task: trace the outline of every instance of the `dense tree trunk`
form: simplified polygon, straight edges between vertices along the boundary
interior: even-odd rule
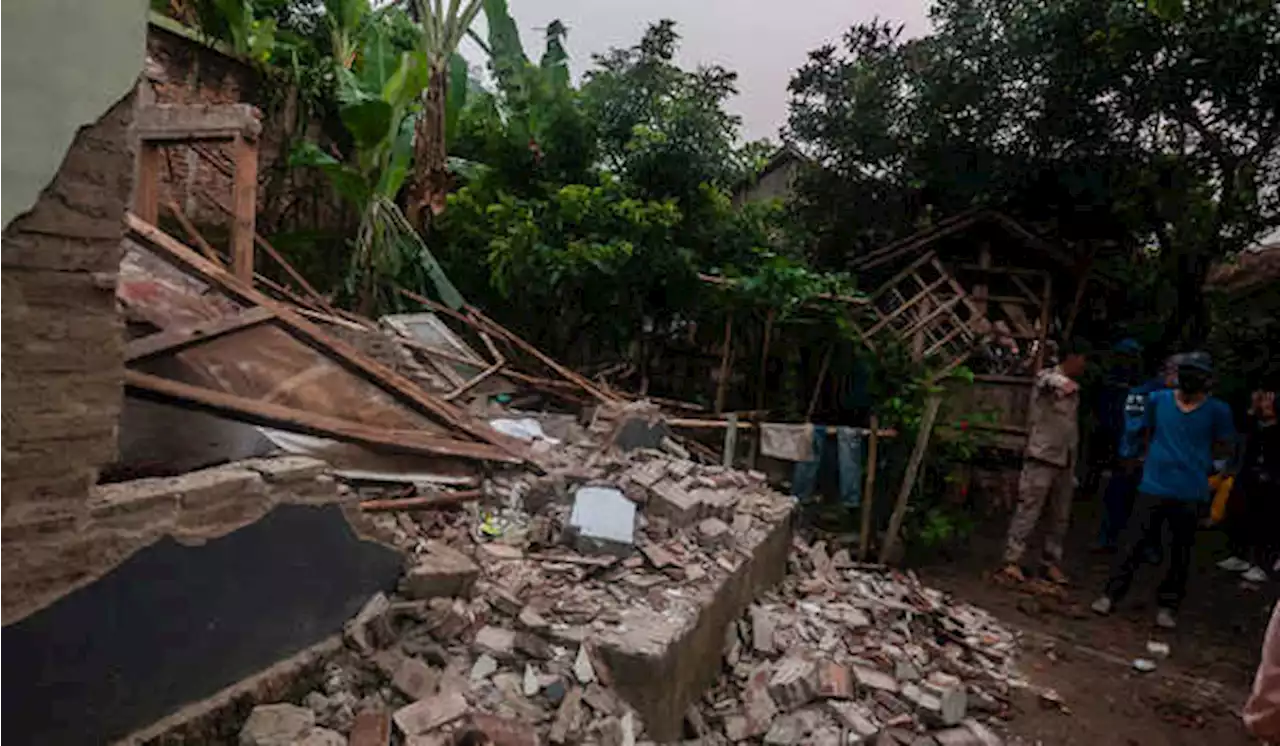
[[[447,60],[431,68],[428,86],[423,97],[424,109],[415,126],[414,176],[410,193],[407,216],[413,226],[420,231],[426,227],[427,210],[433,216],[443,211],[450,184],[447,161],[445,122],[447,89]]]

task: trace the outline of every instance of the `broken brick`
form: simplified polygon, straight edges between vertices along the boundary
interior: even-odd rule
[[[731,541],[732,533],[730,526],[718,518],[711,517],[702,520],[698,525],[698,531],[701,543],[705,546],[711,548],[723,547]]]
[[[663,480],[651,488],[652,498],[648,504],[649,513],[669,520],[673,526],[681,527],[693,524],[699,518],[700,503],[688,490],[669,480]]]
[[[855,695],[853,680],[848,668],[839,664],[829,661],[823,661],[816,664],[816,691],[818,696],[827,699],[852,699]]]
[[[392,685],[411,700],[419,700],[434,694],[439,684],[440,674],[418,658],[406,657],[400,661],[392,678]]]
[[[556,713],[549,735],[549,740],[553,743],[559,744],[566,743],[581,730],[583,715],[581,706],[582,696],[582,691],[575,687],[566,694]]]
[[[405,736],[421,735],[454,721],[467,714],[468,706],[462,695],[456,692],[450,692],[419,700],[395,711],[392,718],[397,726]]]
[[[489,654],[499,660],[506,661],[514,658],[516,633],[509,629],[494,626],[486,625],[477,632],[474,642],[476,649]]]
[[[469,557],[439,541],[429,541],[427,545],[427,550],[405,576],[404,585],[405,595],[411,599],[427,599],[439,597],[468,597],[479,575],[480,569]]]
[[[537,732],[531,724],[515,719],[480,713],[470,715],[468,724],[471,729],[484,736],[490,746],[539,746],[540,742]]]

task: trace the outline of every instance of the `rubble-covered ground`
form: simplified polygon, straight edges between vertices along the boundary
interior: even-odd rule
[[[769,488],[762,475],[700,463],[653,424],[652,411],[631,404],[579,426],[572,418],[540,417],[547,436],[533,444],[542,473],[509,470],[486,481],[483,498],[459,510],[372,512],[377,533],[406,552],[408,569],[396,594],[374,597],[346,629],[347,649],[328,664],[321,687],[295,702],[258,706],[244,724],[239,740],[246,746],[293,744],[594,744],[616,746],[653,742],[949,746],[998,744],[1012,694],[1024,685],[1016,672],[1016,636],[982,611],[922,585],[913,575],[853,563],[848,554],[792,534],[793,500]]]
[[[1038,698],[1014,702],[1018,715],[1009,722],[1007,742],[1072,746],[1243,746],[1254,743],[1241,726],[1239,713],[1251,684],[1270,611],[1280,593],[1280,583],[1248,584],[1214,566],[1226,555],[1225,536],[1214,530],[1199,533],[1187,597],[1180,611],[1178,629],[1171,632],[1154,628],[1156,589],[1165,572],[1151,565],[1140,569],[1130,595],[1111,617],[1099,618],[1087,608],[1105,581],[1113,555],[1091,552],[1098,523],[1098,501],[1077,500],[1067,541],[1066,569],[1073,582],[1061,599],[989,582],[987,575],[998,566],[1008,515],[995,515],[981,522],[965,545],[947,555],[927,558],[917,571],[928,583],[981,606],[1022,631],[1018,666],[1035,688],[1053,688],[1065,707],[1041,707]],[[1136,658],[1151,659],[1157,669],[1146,673],[1133,668]],[[1170,650],[1164,658],[1149,652],[1148,643],[1160,642]]]

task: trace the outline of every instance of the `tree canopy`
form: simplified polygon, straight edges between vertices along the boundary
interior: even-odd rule
[[[938,0],[930,11],[935,31],[919,39],[904,39],[899,29],[880,21],[852,26],[839,44],[817,48],[792,80],[788,134],[822,164],[805,181],[795,212],[814,235],[813,258],[829,265],[975,203],[999,203],[1032,220],[1051,225],[1055,235],[1084,252],[1155,252],[1176,290],[1169,334],[1190,343],[1202,339],[1206,329],[1201,289],[1211,260],[1242,248],[1280,220],[1280,6],[1268,0],[1230,0],[1220,3],[1069,0],[1047,4],[1014,0]]]

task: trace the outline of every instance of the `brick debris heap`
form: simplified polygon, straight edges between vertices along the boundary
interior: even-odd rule
[[[465,510],[372,514],[378,530],[411,558],[404,579],[393,597],[375,596],[346,628],[347,650],[327,664],[322,685],[299,702],[255,707],[239,734],[243,746],[404,743],[416,746],[573,744],[626,745],[650,742],[805,744],[999,744],[990,719],[1008,714],[1010,692],[1024,686],[1012,667],[1015,644],[1012,634],[979,609],[954,604],[910,575],[854,564],[845,549],[829,555],[822,541],[811,545],[791,533],[792,500],[768,487],[762,474],[697,464],[653,423],[653,411],[631,405],[602,413],[585,429],[570,418],[532,415],[560,438],[533,444],[543,475],[509,471],[486,481],[483,498]],[[650,432],[659,448],[617,446],[638,431]]]

